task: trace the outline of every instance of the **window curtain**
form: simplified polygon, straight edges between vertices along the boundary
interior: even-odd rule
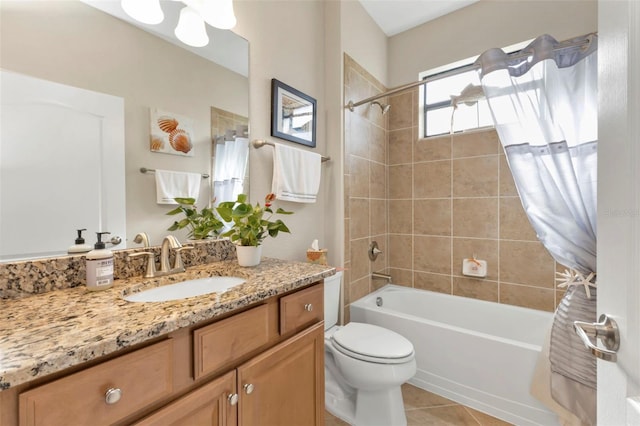
[[[237,137],[235,139],[215,144],[214,171],[214,208],[221,202],[230,201],[236,201],[238,194],[243,193],[244,180],[248,161],[249,147],[249,141],[247,138]]]
[[[597,38],[592,35],[571,40],[572,44],[583,42],[580,46],[564,47],[549,35],[542,35],[521,51],[527,56],[510,57],[499,49],[492,49],[482,54],[476,62],[480,69],[482,87],[489,104],[493,119],[526,214],[539,239],[556,261],[568,268],[560,278],[560,287],[569,287],[555,313],[550,335],[549,353],[551,397],[560,405],[577,416],[585,424],[596,424],[596,361],[573,331],[573,320],[592,322],[596,321],[596,294],[595,283],[596,261],[597,107]]]

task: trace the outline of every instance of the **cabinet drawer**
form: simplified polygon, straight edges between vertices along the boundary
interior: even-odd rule
[[[173,343],[170,339],[119,357],[20,394],[19,399],[20,425],[60,425],[83,424],[100,425],[113,423],[172,393]],[[120,392],[120,399],[109,404],[106,402],[108,390],[112,390],[111,396]]]
[[[237,359],[266,344],[269,337],[269,314],[267,305],[262,305],[257,307],[194,331],[194,378],[197,379],[221,368]]]
[[[283,297],[280,300],[280,335],[285,334],[291,331],[302,329],[304,327],[323,320],[324,310],[323,304],[324,300],[323,284],[318,284],[311,287]]]

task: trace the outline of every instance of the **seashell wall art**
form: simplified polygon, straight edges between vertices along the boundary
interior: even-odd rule
[[[155,108],[152,108],[150,112],[150,151],[185,156],[194,156],[193,143],[193,120],[189,118]]]

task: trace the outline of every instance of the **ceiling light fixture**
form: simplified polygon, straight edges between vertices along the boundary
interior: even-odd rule
[[[164,15],[160,5],[159,0],[121,0],[121,6],[126,13],[133,18],[145,24],[157,24],[163,21]]]
[[[185,44],[195,47],[204,47],[210,42],[206,30],[205,23],[220,29],[232,29],[237,22],[233,9],[233,0],[181,0],[186,6],[181,9],[179,20],[174,32],[177,38]],[[147,24],[158,24],[165,18],[158,0],[121,0],[122,9],[134,19]]]
[[[177,38],[184,43],[190,46],[197,47],[201,47],[206,46],[209,42],[209,38],[206,31],[205,22],[199,13],[188,6],[181,9],[178,23],[174,31]]]

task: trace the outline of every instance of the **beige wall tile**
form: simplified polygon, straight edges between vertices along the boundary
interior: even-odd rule
[[[370,199],[370,219],[371,235],[388,234],[387,223],[387,200]]]
[[[370,228],[369,219],[370,212],[369,199],[355,198],[350,199],[350,239],[357,239],[369,237]]]
[[[410,128],[392,131],[389,132],[388,155],[390,165],[397,164],[411,163],[413,159],[413,129]]]
[[[370,133],[371,137],[369,141],[369,158],[373,161],[384,164],[386,160],[386,151],[387,141],[386,132],[383,127],[379,127],[375,125],[371,125]]]
[[[412,175],[413,165],[397,165],[395,166],[389,166],[389,199],[407,199],[412,197]]]
[[[497,281],[492,281],[467,277],[457,277],[453,276],[453,294],[459,296],[467,297],[477,299],[494,302],[498,302],[499,299],[498,294],[499,286]]]
[[[348,324],[350,321],[350,310],[348,305],[345,307],[343,315],[344,315],[343,324]]]
[[[412,127],[413,123],[413,96],[411,92],[406,92],[401,94],[389,97],[389,104],[392,106],[387,114],[389,116],[388,120],[389,130],[395,130],[405,128]]]
[[[442,198],[451,196],[451,163],[448,159],[444,161],[437,161],[414,164],[414,180],[413,182],[415,198]]]
[[[344,224],[345,233],[344,238],[344,244],[345,260],[345,264],[350,261],[350,246],[351,241],[349,236],[350,230],[350,221],[349,219],[345,219]]]
[[[499,156],[493,156],[469,158],[453,160],[453,197],[472,197],[495,196],[498,194],[498,164]]]
[[[430,235],[451,236],[451,199],[424,199],[414,201],[414,234]]]
[[[344,212],[345,218],[348,218],[350,213],[349,207],[350,193],[350,175],[345,175],[344,178]]]
[[[452,277],[448,275],[437,274],[421,272],[414,272],[414,288],[438,292],[448,294],[452,294]]]
[[[389,232],[393,233],[410,234],[413,232],[413,200],[396,200],[389,202]]]
[[[475,254],[477,259],[483,260],[487,261],[487,273],[486,280],[492,280],[497,281],[499,278],[499,244],[498,240],[457,238],[453,238],[453,275],[462,276],[462,263],[464,258],[472,258]]]
[[[418,162],[451,159],[452,149],[451,137],[447,135],[448,136],[440,137],[420,138],[416,139],[414,146],[414,161]]]
[[[352,99],[358,99],[365,98],[369,96],[371,90],[369,81],[356,69],[354,67],[350,67],[346,69],[345,78],[345,97]]]
[[[362,197],[369,198],[369,161],[355,156],[350,156],[351,169],[350,180],[350,197]]]
[[[500,288],[500,302],[503,303],[535,309],[547,311],[555,311],[554,294],[555,290],[542,288],[508,284],[501,281]]]
[[[453,200],[453,235],[459,237],[494,238],[498,238],[498,221],[499,217],[498,210],[499,203],[497,197],[489,198],[466,198]]]
[[[492,129],[491,130],[473,131],[460,133],[456,133],[453,137],[452,148],[452,158],[469,157],[500,154],[502,148],[496,131]]]
[[[537,242],[512,241],[504,240],[500,244],[500,281],[518,284],[541,287],[549,289],[553,289],[554,285],[554,275],[555,263],[552,257],[548,253],[541,243]]]
[[[413,270],[402,269],[390,268],[389,273],[392,277],[392,284],[395,284],[409,287],[413,287]]]
[[[371,125],[366,119],[353,113],[349,118],[349,126],[345,128],[345,150],[346,154],[350,154],[367,159],[369,158],[369,141],[371,137]]]
[[[393,268],[412,269],[412,257],[408,254],[413,252],[413,237],[410,235],[403,235],[391,234],[389,237],[389,266]]]
[[[414,236],[414,269],[419,271],[446,274],[451,274],[451,237]]]
[[[500,175],[499,184],[500,196],[518,196],[514,181],[506,159],[506,155],[499,155],[499,173]]]
[[[386,166],[383,164],[371,161],[370,164],[370,189],[369,193],[371,198],[386,198]]]
[[[352,303],[365,296],[370,293],[370,285],[369,278],[365,276],[365,278],[352,282],[350,286],[349,293],[349,303]]]
[[[538,241],[537,236],[526,215],[519,197],[500,197],[500,239]]]
[[[370,261],[368,257],[368,253],[369,239],[360,239],[358,240],[352,240],[350,245],[351,259],[351,276],[352,280],[358,280],[370,275]]]

